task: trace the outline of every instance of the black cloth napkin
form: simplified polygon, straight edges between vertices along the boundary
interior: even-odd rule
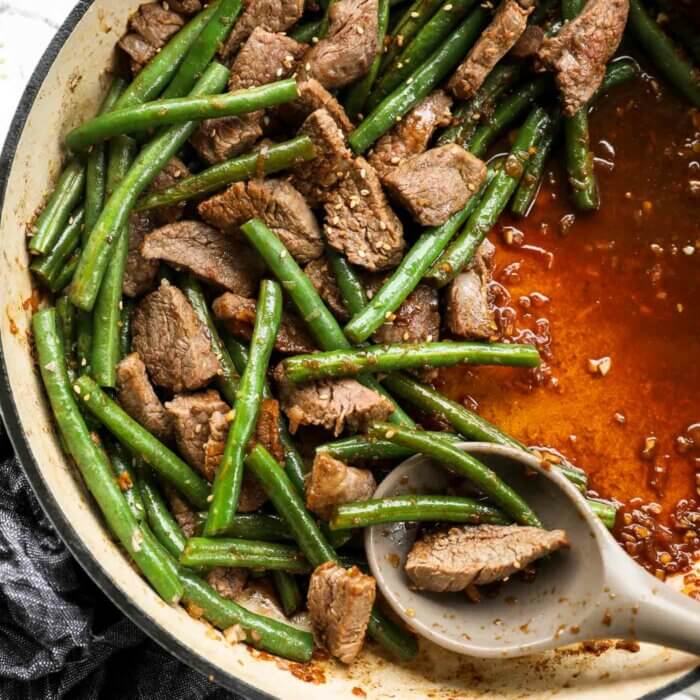
[[[163,700],[231,700],[235,696],[215,686],[201,675],[177,661],[120,613],[94,584],[73,558],[43,512],[14,455],[3,425],[0,419],[0,699],[5,700],[98,700],[124,699]]]

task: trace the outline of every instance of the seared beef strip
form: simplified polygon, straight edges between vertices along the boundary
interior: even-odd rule
[[[473,96],[496,65],[516,43],[527,27],[527,19],[533,10],[536,3],[532,0],[503,0],[489,25],[484,31],[448,83],[448,89],[458,98],[464,100],[469,99]]]
[[[216,164],[242,154],[248,152],[261,137],[263,132],[262,127],[261,114],[259,111],[253,113],[205,120],[198,128],[189,141],[204,160],[210,164]]]
[[[174,223],[157,229],[146,235],[141,247],[141,254],[148,260],[162,260],[177,268],[186,270],[210,283],[244,295],[254,295],[257,291],[260,278],[264,271],[264,266],[258,255],[243,241],[237,241],[216,229],[199,221],[186,220]]]
[[[429,342],[439,340],[440,318],[437,290],[427,285],[421,283],[404,301],[392,317],[373,334],[373,341],[378,344]]]
[[[187,15],[191,15],[199,12],[202,8],[202,4],[200,0],[168,0],[168,4],[172,10]]]
[[[213,301],[212,308],[216,318],[223,322],[229,332],[236,337],[246,340],[250,340],[252,336],[256,313],[256,300],[227,292]],[[289,312],[283,311],[282,320],[275,342],[275,349],[279,352],[290,354],[301,354],[313,352],[316,346],[299,318]]]
[[[248,580],[249,570],[242,568],[220,567],[214,567],[207,575],[206,579],[208,584],[221,596],[229,600],[236,601],[243,591]]]
[[[315,457],[312,470],[306,481],[306,508],[325,519],[330,519],[334,505],[370,499],[376,489],[376,481],[370,471],[349,466],[325,453],[319,451]]]
[[[183,499],[175,488],[168,484],[163,484],[163,488],[167,499],[170,511],[180,527],[183,533],[188,539],[194,536],[197,532],[199,523],[197,515],[188,503]]]
[[[300,425],[316,425],[332,431],[337,436],[346,429],[352,432],[361,431],[373,422],[386,420],[393,412],[393,405],[387,398],[364,386],[354,379],[323,380],[296,385],[286,381],[279,367],[275,373],[280,389],[280,402],[290,422],[290,432],[295,433]]]
[[[173,425],[170,417],[153,388],[147,374],[145,365],[137,353],[132,353],[121,360],[117,366],[116,392],[119,403],[124,410],[147,430],[162,441],[168,443],[173,439]]]
[[[353,130],[353,126],[344,109],[335,97],[313,77],[298,83],[299,97],[293,101],[280,105],[275,111],[283,121],[297,127],[313,112],[322,108],[326,110],[343,132],[348,133]]]
[[[311,262],[304,268],[304,272],[311,282],[321,298],[337,318],[342,321],[348,320],[349,316],[342,299],[335,276],[328,262],[325,258],[320,258]]]
[[[425,535],[415,542],[406,560],[405,570],[413,585],[420,590],[439,592],[455,592],[465,590],[468,586],[486,584],[505,579],[539,558],[569,545],[566,533],[562,530],[548,531],[540,528],[519,526],[480,525],[452,527],[447,530]]]
[[[141,357],[153,382],[174,392],[197,389],[203,386],[221,371],[219,363],[211,348],[211,342],[207,331],[201,323],[183,293],[164,279],[159,288],[140,301],[134,312],[132,322],[133,348]]]
[[[581,14],[574,20],[566,24],[557,35],[545,39],[537,55],[543,66],[555,72],[557,85],[561,90],[565,114],[572,116],[588,103],[603,81],[606,65],[620,44],[626,24],[629,10],[629,0],[589,0]]]
[[[368,159],[382,179],[396,167],[409,157],[420,154],[426,150],[435,131],[439,128],[450,125],[452,98],[442,90],[436,90],[423,99],[399,122],[378,140]]]
[[[209,481],[213,481],[222,458],[230,424],[230,420],[231,414],[217,410],[212,412],[208,422],[208,434],[205,442],[203,446],[203,474]]]
[[[346,570],[341,565],[331,562],[326,562],[315,569],[310,578],[307,600],[307,605],[315,639],[343,663],[351,663],[361,651],[365,635],[376,593],[376,584],[373,577],[365,575],[356,566]]]
[[[173,186],[180,180],[189,176],[190,172],[185,164],[178,157],[173,157],[153,181],[150,188],[151,192],[161,191]],[[187,202],[181,202],[173,205],[158,207],[151,210],[151,214],[159,225],[164,225],[175,222],[182,217]]]
[[[136,74],[149,62],[157,55],[157,49],[150,44],[140,35],[131,31],[125,35],[119,40],[118,45],[129,57],[132,73]]]
[[[207,479],[211,480],[215,474],[205,471],[205,447],[210,436],[210,420],[214,414],[226,415],[230,409],[216,390],[208,390],[202,392],[178,395],[172,401],[166,402],[165,407],[173,422],[178,451],[187,462],[203,474]]]
[[[288,181],[279,179],[267,179],[235,183],[222,193],[214,196],[199,205],[198,210],[203,219],[217,228],[229,234],[237,234],[240,226],[252,218],[260,218],[280,239],[293,257],[299,262],[304,263],[319,257],[323,252],[323,245],[320,228],[313,213],[302,196]]]
[[[445,222],[451,215],[463,209],[467,202],[480,188],[486,178],[487,173],[486,164],[457,144],[446,144],[409,158],[384,177],[383,181],[393,198],[402,204],[419,224],[426,226],[438,226]]]
[[[303,59],[302,74],[303,79],[314,77],[325,87],[330,89],[343,87],[357,80],[367,72],[377,52],[377,40],[378,4],[377,0],[339,0],[331,5],[329,16],[329,26],[327,34],[307,52]]]
[[[244,0],[244,9],[234,26],[221,52],[222,56],[227,59],[233,56],[256,28],[260,28],[272,32],[284,32],[298,21],[302,17],[304,6],[304,0]]]
[[[157,278],[159,266],[158,260],[147,260],[141,254],[141,246],[147,233],[153,230],[153,222],[151,217],[148,213],[134,212],[129,216],[129,246],[123,281],[123,293],[130,297],[136,297],[152,290]]]

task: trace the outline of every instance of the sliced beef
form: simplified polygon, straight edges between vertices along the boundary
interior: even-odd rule
[[[589,0],[583,11],[576,19],[566,24],[558,34],[545,40],[537,54],[543,66],[555,72],[556,81],[561,92],[565,113],[570,117],[587,104],[603,81],[606,65],[620,44],[626,24],[629,10],[629,0]]]
[[[406,560],[405,570],[413,585],[418,589],[436,592],[455,592],[465,590],[468,586],[487,584],[504,579],[521,570],[533,561],[568,545],[567,534],[562,530],[548,531],[540,528],[519,526],[480,525],[452,527],[447,530],[428,534],[415,542]]]
[[[202,4],[200,0],[169,0],[168,4],[173,11],[187,15],[191,15],[199,12],[202,8]]]
[[[286,382],[283,375],[277,370],[276,375],[279,383],[281,405],[289,419],[291,432],[295,433],[299,426],[314,425],[333,431],[336,436],[346,429],[352,432],[361,431],[373,422],[386,420],[393,412],[393,405],[387,398],[364,386],[354,379],[323,380],[297,385]]]
[[[304,8],[304,0],[244,0],[244,8],[221,52],[224,58],[231,58],[256,28],[261,28],[271,32],[284,32],[293,25],[301,18]]]
[[[216,164],[249,151],[261,137],[263,133],[261,116],[260,111],[239,116],[231,116],[205,120],[198,128],[190,139],[190,143],[204,160],[210,164]]]
[[[230,413],[225,413],[217,410],[211,413],[208,424],[208,434],[205,442],[203,446],[203,473],[209,481],[213,481],[217,470],[221,462],[230,425]]]
[[[446,144],[407,159],[387,175],[383,181],[393,198],[399,202],[420,225],[427,226],[438,226],[445,222],[451,215],[461,210],[472,196],[478,191],[486,178],[487,173],[486,164],[457,144]]]
[[[132,73],[136,74],[158,54],[157,49],[149,43],[139,34],[132,32],[125,35],[119,40],[118,45],[128,56]]]
[[[210,337],[182,292],[164,279],[158,290],[150,294],[139,303],[133,314],[132,326],[133,332],[133,348],[141,357],[153,382],[174,392],[197,389],[205,385],[220,372],[219,362],[211,347]]]
[[[473,96],[496,65],[515,44],[526,29],[528,17],[534,8],[534,0],[503,0],[492,20],[448,83],[448,89],[458,98],[464,100],[469,99]]]
[[[429,342],[438,340],[440,329],[440,317],[437,291],[428,285],[420,284],[405,300],[390,319],[379,328],[373,335],[373,341],[378,344]]]
[[[141,246],[147,233],[153,229],[153,221],[148,213],[134,212],[129,216],[129,247],[123,281],[123,293],[130,297],[136,297],[152,290],[158,274],[159,264],[158,260],[147,260],[141,254]]]
[[[173,157],[166,166],[156,177],[151,184],[150,191],[155,192],[167,189],[173,186],[191,174],[186,165],[178,157]],[[184,201],[173,205],[154,208],[151,212],[155,219],[157,224],[164,225],[175,222],[182,217],[186,204]]]
[[[447,290],[446,315],[447,326],[452,335],[462,338],[480,340],[493,340],[497,334],[497,328],[494,305],[490,287],[495,249],[486,238],[478,250],[472,265],[453,280]]]
[[[366,500],[372,497],[376,488],[376,481],[370,471],[349,466],[325,453],[318,452],[314,460],[313,467],[306,484],[306,505],[308,509],[325,519],[329,519],[332,513],[333,506],[349,502]]]
[[[182,498],[175,488],[165,483],[163,486],[170,510],[172,514],[186,538],[194,537],[197,532],[199,523],[197,515],[192,509],[190,505]]]
[[[351,663],[357,656],[362,648],[376,594],[376,584],[374,578],[364,574],[356,567],[345,569],[340,565],[330,561],[316,568],[310,578],[307,599],[307,605],[315,640],[343,663]]]
[[[247,569],[226,567],[214,567],[207,575],[206,579],[208,584],[221,596],[229,600],[236,601],[245,588],[248,578],[249,573]]]
[[[529,58],[536,55],[540,48],[546,36],[545,31],[541,26],[535,25],[528,25],[523,33],[514,46],[510,53],[511,57],[519,59]]]
[[[126,412],[147,430],[162,441],[168,443],[173,439],[173,426],[171,418],[155,392],[146,372],[146,367],[137,353],[132,353],[121,360],[117,366],[116,389],[119,403]]]
[[[200,204],[198,210],[203,219],[217,228],[230,234],[237,234],[241,225],[255,217],[259,218],[274,232],[297,261],[304,263],[319,257],[324,252],[321,231],[314,215],[304,198],[289,181],[278,179],[267,179],[235,183],[222,193],[214,196]]]
[[[311,262],[304,268],[304,272],[311,282],[321,298],[337,318],[344,321],[349,319],[349,315],[346,309],[334,274],[328,262],[325,258],[320,258]]]
[[[372,271],[387,269],[395,266],[400,262],[404,248],[403,227],[399,219],[389,206],[374,168],[363,157],[356,157],[352,163],[346,175],[329,195],[324,205],[326,215],[324,223],[324,236],[331,247],[345,254],[350,262]]]
[[[284,464],[285,460],[285,454],[284,447],[281,440],[279,431],[280,413],[280,406],[277,400],[270,398],[266,398],[262,400],[256,426],[256,431],[250,446],[251,450],[258,443],[264,446],[267,450],[279,463]]]
[[[344,133],[349,133],[353,128],[352,123],[346,114],[344,109],[335,97],[313,77],[298,83],[299,98],[279,106],[275,111],[283,121],[296,127],[300,126],[307,117],[318,109],[325,109]]]
[[[208,390],[202,392],[178,395],[172,401],[166,402],[165,407],[172,420],[179,453],[190,465],[198,470],[211,481],[214,475],[209,468],[209,474],[205,470],[205,446],[210,437],[210,422],[214,414],[226,415],[230,409],[216,390]],[[226,434],[224,431],[224,442]]]
[[[258,255],[243,241],[238,241],[203,222],[187,220],[174,223],[157,229],[146,235],[141,247],[141,254],[148,260],[162,260],[178,269],[184,269],[212,284],[245,295],[251,295],[257,292],[259,281],[264,271],[264,266]]]
[[[302,78],[314,77],[325,87],[331,89],[343,87],[357,80],[367,72],[377,52],[377,25],[378,19],[377,0],[339,0],[331,6],[329,14],[329,26],[327,34],[307,52],[303,59]]]
[[[252,336],[256,313],[256,300],[231,293],[226,293],[215,300],[212,307],[216,318],[222,321],[230,333],[239,338],[250,340]],[[299,318],[289,312],[283,311],[281,324],[275,340],[275,350],[287,354],[302,354],[312,352],[316,349],[316,345]]]
[[[450,125],[452,98],[442,90],[436,90],[419,102],[406,116],[379,139],[369,157],[370,162],[382,178],[409,157],[420,154],[426,150],[435,131],[439,128]]]

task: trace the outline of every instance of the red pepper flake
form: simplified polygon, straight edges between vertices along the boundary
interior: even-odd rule
[[[13,335],[17,335],[19,331],[19,329],[17,325],[14,320],[10,316],[9,321],[9,327],[10,331]]]
[[[22,307],[25,311],[31,308],[32,311],[36,311],[39,305],[40,298],[38,290],[34,289],[31,296],[22,302]]]
[[[353,695],[360,697],[366,697],[366,693],[362,688],[358,687],[353,687],[351,691]]]
[[[129,473],[125,471],[120,474],[117,478],[117,483],[121,491],[126,491],[133,487],[133,482],[131,478]]]

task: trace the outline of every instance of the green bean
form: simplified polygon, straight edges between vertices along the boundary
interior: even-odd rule
[[[61,174],[53,192],[33,227],[33,234],[29,240],[28,247],[32,254],[45,254],[54,247],[70,218],[71,214],[82,198],[85,184],[85,166],[76,160],[71,160]]]
[[[85,220],[85,209],[81,205],[70,217],[66,226],[53,246],[51,250],[41,256],[35,257],[31,264],[30,268],[34,275],[45,287],[52,289],[62,272],[64,267],[79,244],[81,236],[81,232],[84,228]]]
[[[64,349],[57,329],[55,308],[47,308],[35,312],[32,321],[33,334],[37,352],[39,368],[59,430],[88,488],[98,504],[109,527],[158,593],[169,603],[177,604],[184,590],[173,568],[158,545],[151,540],[139,526],[131,511],[112,474],[109,463],[104,454],[93,441],[77,406],[66,369]]]
[[[320,38],[320,33],[323,23],[323,19],[318,19],[307,22],[298,26],[289,33],[289,36],[297,41],[297,42],[310,44],[314,38]]]
[[[214,12],[187,52],[172,80],[161,96],[166,99],[180,97],[187,95],[215,56],[220,47],[224,43],[241,11],[242,7],[242,0],[220,0]]]
[[[140,211],[193,199],[217,190],[231,183],[266,174],[271,174],[305,161],[313,159],[316,155],[312,142],[307,136],[299,136],[288,141],[269,145],[253,152],[213,166],[179,181],[169,188],[148,194],[137,202],[136,210]]]
[[[134,301],[125,298],[122,303],[119,325],[119,356],[120,360],[131,353],[131,327],[132,315],[134,307]]]
[[[302,602],[302,596],[295,578],[287,572],[279,570],[274,570],[272,574],[277,592],[284,614],[288,617],[292,617],[301,606]]]
[[[199,508],[206,508],[208,501],[209,485],[183,461],[135,421],[107,396],[91,378],[83,376],[77,379],[74,387],[77,395],[88,409],[131,453],[142,458],[166,480],[176,488],[194,505]]]
[[[456,232],[475,211],[495,173],[490,168],[488,177],[478,194],[473,195],[463,210],[454,214],[442,225],[426,229],[403,258],[398,267],[375,294],[367,305],[354,311],[354,316],[344,328],[345,335],[354,343],[364,342],[385,322],[388,316],[396,311],[409,295],[418,285],[425,274],[442,253]]]
[[[140,522],[144,520],[145,516],[145,508],[141,493],[138,487],[136,478],[128,457],[120,444],[110,440],[105,442],[105,449],[109,458],[118,485],[124,496],[130,509],[136,520]]]
[[[458,64],[475,41],[488,21],[489,12],[479,5],[424,63],[420,65],[405,83],[385,98],[349,136],[348,141],[354,151],[360,155],[440,83]]]
[[[299,547],[314,568],[328,561],[339,561],[335,552],[323,536],[316,523],[305,507],[301,497],[283,470],[262,445],[258,444],[251,451],[246,459],[246,465],[258,479],[278,512],[286,521]],[[373,637],[400,658],[408,660],[417,654],[417,645],[413,638],[389,620],[385,619],[375,606],[372,613],[368,630]]]
[[[470,455],[444,440],[440,440],[422,431],[404,428],[384,423],[376,423],[369,428],[368,433],[369,438],[384,439],[414,450],[437,460],[451,471],[464,477],[475,485],[508,515],[520,524],[541,527],[539,519],[523,499],[497,476],[495,472]]]
[[[473,256],[486,235],[496,223],[508,203],[522,176],[524,166],[530,156],[530,150],[539,140],[550,119],[546,112],[540,108],[535,108],[521,128],[503,167],[499,171],[489,185],[484,195],[463,229],[433,265],[426,277],[434,286],[443,287],[456,277]]]
[[[280,81],[221,95],[192,96],[158,100],[129,108],[113,111],[96,117],[69,132],[65,139],[66,146],[73,151],[81,151],[92,145],[122,134],[171,125],[179,125],[193,121],[201,121],[212,118],[236,116],[290,101],[299,96],[294,78]]]
[[[379,0],[378,7],[377,52],[368,72],[348,90],[344,103],[344,107],[347,115],[353,122],[360,117],[378,75],[383,56],[385,35],[386,35],[389,18],[389,0]]]
[[[236,393],[239,381],[239,375],[225,345],[222,341],[209,311],[206,299],[199,282],[190,275],[180,274],[178,278],[178,285],[190,303],[200,321],[208,330],[212,350],[219,361],[221,373],[217,378],[217,385],[221,393],[229,404],[233,406],[236,402]]]
[[[254,513],[252,514],[236,514],[226,529],[222,531],[221,536],[241,539],[274,542],[294,540],[284,520],[275,515]]]
[[[276,235],[261,220],[253,219],[241,227],[242,232],[259,253],[272,272],[277,277],[320,347],[329,350],[350,348],[350,344],[335,318],[325,305],[310,281]],[[390,419],[408,425],[413,425],[413,421],[394,403],[395,410]],[[386,395],[380,384],[370,377],[361,377],[357,380],[372,389]]]
[[[464,18],[468,12],[472,9],[478,0],[447,0],[442,6],[421,28],[411,42],[407,44],[386,68],[371,95],[366,107],[370,110],[374,108],[395,89],[411,76],[414,70],[430,57],[433,53]]]
[[[59,332],[61,341],[65,350],[67,363],[70,365],[70,361],[73,356],[73,352],[75,341],[76,327],[75,308],[70,303],[66,295],[62,295],[56,301],[57,332]]]
[[[72,281],[75,271],[77,268],[82,249],[77,248],[58,273],[50,284],[50,290],[55,293],[63,291]]]
[[[346,258],[338,252],[328,248],[326,251],[326,255],[340,292],[341,297],[344,305],[349,314],[354,315],[364,308],[367,303],[367,296],[363,284]]]
[[[87,374],[91,374],[92,345],[93,341],[93,318],[91,313],[77,310],[77,340],[76,349],[78,364],[78,371],[80,375]]]
[[[129,232],[128,225],[124,225],[115,235],[117,239],[113,250],[113,254],[99,290],[93,314],[93,339],[91,351],[91,363],[92,375],[99,385],[112,388],[116,386],[116,366],[120,359],[120,330],[123,281],[129,246]],[[128,136],[121,136],[112,140],[109,147],[109,162],[106,183],[106,192],[109,197],[126,175],[137,151],[137,143]]]
[[[483,157],[492,143],[523,114],[532,107],[533,102],[546,93],[551,84],[548,77],[540,77],[531,81],[519,89],[511,96],[498,106],[490,117],[477,130],[465,146],[465,148],[478,157]]]
[[[442,132],[437,141],[438,146],[453,143],[465,146],[469,143],[480,123],[493,112],[495,105],[502,95],[514,85],[521,77],[523,70],[521,62],[513,64],[498,64],[488,76],[473,98],[459,105],[453,112],[453,125]]]
[[[328,378],[353,376],[365,372],[380,373],[425,367],[446,367],[461,364],[537,367],[540,363],[539,353],[534,346],[526,344],[463,342],[450,340],[421,343],[401,343],[385,345],[374,345],[363,348],[314,353],[285,358],[282,362],[286,378],[296,383]]]
[[[617,507],[613,502],[596,499],[586,499],[589,506],[595,514],[610,531],[614,528],[617,514]]]
[[[697,63],[700,63],[700,37],[694,24],[688,20],[681,7],[671,0],[657,0],[657,4],[667,18],[667,25],[672,35],[675,35],[682,45],[691,55]]]
[[[217,566],[269,570],[280,570],[295,573],[310,573],[310,564],[296,547],[288,545],[243,539],[194,537],[188,540],[179,562],[188,567],[200,568]]]
[[[243,475],[243,460],[248,443],[255,431],[267,369],[281,320],[282,306],[282,293],[279,284],[270,280],[263,280],[260,287],[255,326],[251,340],[249,360],[241,378],[236,402],[234,419],[230,427],[222,459],[216,474],[212,492],[213,496],[203,534],[210,536],[217,535],[227,528],[236,513]]]
[[[405,522],[452,522],[478,524],[507,524],[511,522],[500,511],[469,498],[434,495],[400,495],[345,504],[335,507],[329,525],[332,530],[346,530],[352,528],[362,528],[386,523]]]
[[[92,310],[107,266],[112,255],[113,244],[116,238],[114,234],[127,224],[129,215],[141,193],[179,150],[197,127],[196,121],[180,125],[168,127],[145,146],[125,177],[107,201],[98,221],[90,235],[76,271],[70,293],[71,300],[79,309]],[[218,92],[225,87],[229,71],[218,63],[212,63],[192,91],[193,96]]]

